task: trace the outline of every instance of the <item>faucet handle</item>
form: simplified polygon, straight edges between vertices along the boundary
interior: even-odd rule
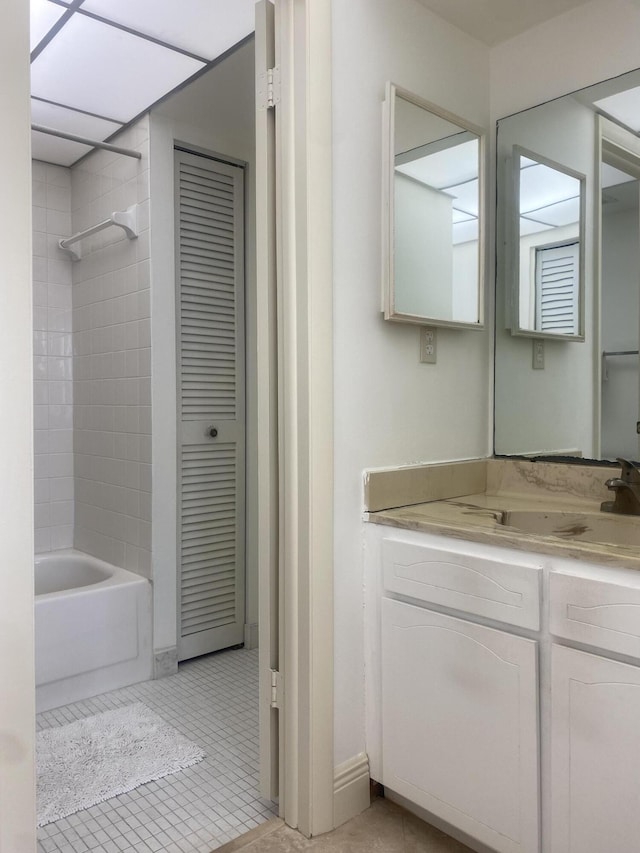
[[[621,465],[621,478],[626,482],[640,484],[640,465],[633,461],[618,457],[617,460]]]

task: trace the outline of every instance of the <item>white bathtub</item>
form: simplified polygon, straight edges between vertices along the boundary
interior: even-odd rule
[[[36,701],[38,712],[151,678],[152,668],[152,645],[151,586],[148,580],[77,551],[68,550],[39,555],[35,559],[35,633]]]

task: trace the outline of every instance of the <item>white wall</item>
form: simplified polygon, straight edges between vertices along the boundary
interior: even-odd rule
[[[0,252],[3,264],[0,321],[0,397],[5,415],[0,419],[0,543],[4,565],[0,571],[0,681],[3,693],[0,702],[0,850],[4,853],[34,853],[36,848],[34,754],[35,703],[33,649],[33,412],[31,246],[31,173],[29,130],[29,6],[21,0],[8,0],[3,5],[0,32],[0,94],[4,123],[0,136],[0,179],[4,201],[0,208]]]
[[[473,323],[477,322],[478,312],[479,244],[477,239],[453,245],[452,290],[452,315],[457,321]],[[491,288],[491,282],[487,286]]]
[[[154,646],[156,653],[176,647],[176,593],[176,493],[176,401],[174,203],[173,157],[175,141],[246,162],[245,184],[246,248],[247,431],[246,436],[247,462],[246,623],[258,624],[256,464],[257,428],[255,402],[255,209],[254,42],[250,41],[204,76],[168,99],[151,113],[151,229],[153,344],[154,403],[153,420],[154,450],[154,486],[156,497],[153,508],[154,598]]]
[[[364,750],[364,657],[363,640],[362,471],[369,467],[484,456],[489,452],[490,363],[487,332],[438,330],[438,365],[419,364],[419,329],[414,326],[384,322],[380,312],[381,251],[381,117],[385,83],[387,79],[488,129],[488,49],[433,15],[414,0],[353,0],[333,5],[333,113],[335,434],[335,763],[340,763]]]
[[[453,250],[451,241],[452,221],[452,197],[396,171],[394,178],[394,270],[395,295],[394,306],[396,312],[452,320],[452,284]]]
[[[33,232],[33,337],[34,351],[35,553],[73,547],[73,484],[72,335],[72,271],[70,258],[58,245],[58,239],[71,235],[71,174],[68,168],[33,160],[32,164]]]

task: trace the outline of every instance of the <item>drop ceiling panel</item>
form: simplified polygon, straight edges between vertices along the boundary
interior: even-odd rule
[[[75,14],[31,65],[32,95],[126,122],[145,110],[159,98],[204,67],[203,63],[82,15]]]
[[[640,88],[634,88],[610,96],[594,102],[594,106],[601,111],[619,121],[636,132],[640,130]]]
[[[452,209],[452,221],[454,225],[462,222],[471,221],[475,221],[477,217],[467,212],[456,209],[454,206]]]
[[[636,180],[634,177],[606,163],[601,164],[602,187],[605,188],[625,183],[631,182]]]
[[[134,3],[129,0],[85,0],[81,8],[210,60],[215,58],[254,31],[255,0],[181,0],[177,2],[160,4],[155,0],[138,0]]]
[[[46,0],[30,0],[30,49],[33,50],[56,23],[67,11],[65,8],[56,5]]]
[[[57,165],[70,166],[84,155],[91,151],[92,147],[37,132],[32,132],[31,144],[32,148],[31,155],[33,159],[40,160]]]
[[[33,99],[31,99],[31,111],[32,123],[46,126],[92,139],[102,141],[120,129],[120,124],[55,105]]]
[[[477,177],[478,171],[478,140],[474,140],[430,154],[421,158],[397,165],[396,169],[434,188],[439,189],[463,182]]]
[[[577,224],[579,220],[580,210],[580,201],[578,197],[567,199],[563,201],[548,205],[530,212],[523,212],[523,216],[533,221],[554,227]]]
[[[476,216],[478,215],[479,205],[479,189],[478,180],[476,179],[459,185],[445,188],[444,192],[449,195],[454,199],[453,203],[454,207]]]
[[[458,244],[474,240],[478,240],[479,233],[478,220],[470,220],[454,224],[452,230],[452,240],[453,244]]]
[[[580,200],[578,196],[552,205],[545,209],[536,213],[534,218],[537,218],[545,223],[549,223],[555,227],[575,225],[579,222],[580,214]]]
[[[540,223],[524,218],[520,218],[520,236],[524,236],[550,230],[553,226]]]
[[[562,201],[579,196],[580,190],[580,183],[578,179],[543,164],[537,164],[531,167],[522,169],[520,175],[520,211],[529,212]]]

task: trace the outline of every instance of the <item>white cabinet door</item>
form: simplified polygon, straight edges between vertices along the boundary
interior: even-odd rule
[[[579,651],[554,645],[552,649],[552,853],[636,853],[640,847],[640,668]]]
[[[537,691],[537,643],[387,598],[382,601],[382,650],[383,784],[501,853],[536,853],[539,849],[539,809]]]

